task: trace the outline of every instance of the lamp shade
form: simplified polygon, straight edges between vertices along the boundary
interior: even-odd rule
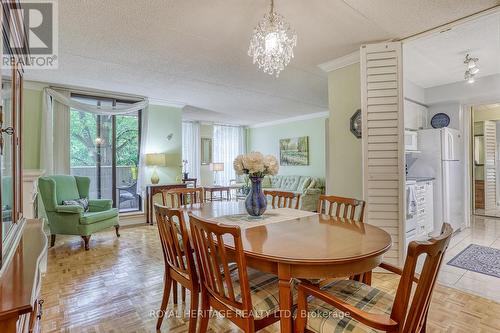
[[[167,165],[166,156],[166,154],[162,153],[152,153],[148,154],[145,154],[145,162],[147,166],[161,166],[163,167]]]
[[[211,163],[210,166],[210,170],[213,171],[224,171],[224,163]]]

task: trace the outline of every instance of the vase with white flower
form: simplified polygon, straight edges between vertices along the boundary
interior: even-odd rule
[[[265,211],[267,207],[267,201],[262,189],[262,179],[267,175],[276,175],[279,169],[279,165],[275,156],[269,155],[264,156],[261,152],[252,152],[245,155],[241,155],[237,156],[233,163],[234,169],[237,175],[247,174],[251,182],[251,188],[245,200],[245,206],[249,215],[254,216],[261,216]]]

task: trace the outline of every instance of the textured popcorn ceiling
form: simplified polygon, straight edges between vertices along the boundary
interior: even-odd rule
[[[247,124],[269,121],[328,110],[327,75],[319,70],[317,65],[352,52],[365,42],[386,40],[419,32],[495,5],[498,1],[448,0],[375,0],[275,0],[277,11],[283,14],[299,34],[295,57],[278,79],[263,73],[253,65],[247,54],[249,39],[253,28],[268,9],[269,0],[60,0],[59,5],[59,40],[60,66],[58,70],[31,71],[26,74],[27,79],[142,95],[158,100],[183,103],[190,106],[189,117],[195,119],[198,111],[200,119]]]
[[[450,30],[412,41],[405,45],[404,52],[404,68],[405,78],[422,87],[426,88],[463,81],[466,68],[464,61],[467,53],[475,58],[479,58],[478,66],[480,70],[476,77],[477,78],[500,73],[500,13],[496,13],[457,26]]]

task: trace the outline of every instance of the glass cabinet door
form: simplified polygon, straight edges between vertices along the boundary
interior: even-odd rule
[[[14,136],[6,133],[2,133],[1,141],[3,141],[3,148],[0,148],[0,170],[1,192],[0,196],[1,208],[2,232],[2,241],[4,241],[12,226],[14,220],[14,184],[13,180],[14,176],[14,160],[13,156],[14,152]],[[3,73],[2,78],[2,95],[3,113],[0,117],[2,121],[1,128],[5,129],[13,126],[14,119],[13,117],[12,84],[11,77]]]

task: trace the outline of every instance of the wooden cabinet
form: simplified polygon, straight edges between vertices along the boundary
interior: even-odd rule
[[[23,94],[23,65],[29,56],[29,49],[27,45],[27,37],[24,33],[21,6],[18,1],[1,0],[1,24],[3,41],[0,45],[2,57],[1,68],[0,153],[0,265],[0,333],[27,332],[40,332],[39,323],[42,314],[43,302],[40,298],[41,274],[44,270],[47,246],[47,238],[43,231],[42,220],[27,220],[23,213],[23,183],[22,138]],[[15,49],[10,47],[15,44]]]

